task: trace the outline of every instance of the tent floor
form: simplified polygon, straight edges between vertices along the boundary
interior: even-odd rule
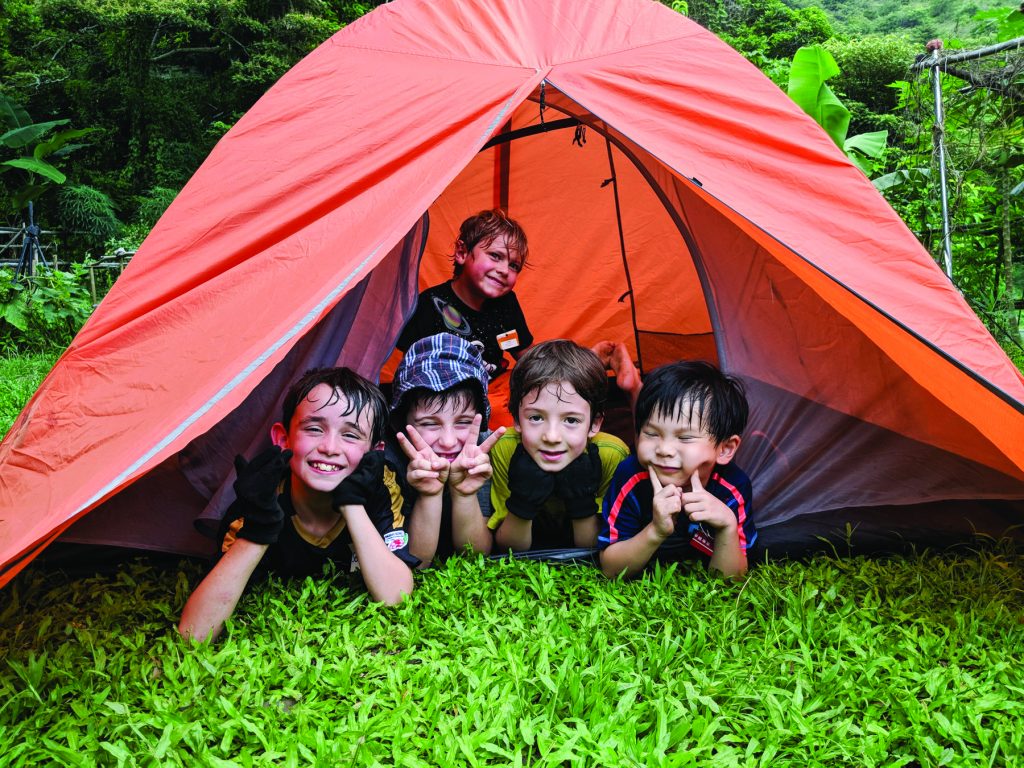
[[[894,507],[833,511],[808,515],[760,529],[758,539],[750,554],[751,563],[808,558],[819,553],[839,557],[905,555],[926,550],[964,554],[998,544],[1024,553],[1024,528],[1020,524],[1019,506],[999,501],[957,501],[907,507]],[[112,573],[132,559],[142,557],[148,564],[160,569],[175,568],[184,559],[177,555],[117,547],[63,543],[58,542],[48,548],[30,567],[60,572],[73,579],[100,573]],[[556,563],[597,563],[596,550],[585,548],[565,548],[518,553],[514,557]],[[509,555],[493,555],[490,559],[502,559]]]

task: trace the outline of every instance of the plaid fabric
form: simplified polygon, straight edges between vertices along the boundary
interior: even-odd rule
[[[483,424],[485,429],[491,413],[487,396],[488,378],[480,347],[452,334],[440,333],[416,341],[407,350],[396,372],[393,383],[392,412],[398,407],[407,393],[415,388],[423,388],[435,392],[441,392],[465,381],[471,380],[480,384],[484,402]]]

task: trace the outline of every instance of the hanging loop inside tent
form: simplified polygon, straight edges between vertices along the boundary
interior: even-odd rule
[[[539,117],[541,126],[544,126],[544,114],[546,107],[546,96],[545,92],[546,80],[542,80],[540,85],[539,102]]]
[[[578,124],[575,130],[574,137],[572,143],[577,146],[582,147],[586,144],[586,126],[582,124]]]

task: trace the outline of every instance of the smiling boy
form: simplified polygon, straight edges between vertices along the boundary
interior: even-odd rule
[[[729,576],[741,575],[747,571],[747,551],[757,536],[751,517],[752,486],[746,474],[732,462],[748,418],[748,407],[741,380],[724,374],[709,363],[701,361],[668,364],[650,372],[639,393],[636,407],[637,451],[618,467],[604,500],[601,531],[598,538],[602,571],[609,577],[638,575],[652,558],[679,559],[694,556],[706,558],[709,567]]]
[[[227,512],[220,559],[187,600],[179,625],[180,634],[199,640],[217,637],[253,574],[272,572],[282,576],[299,577],[321,574],[326,561],[333,561],[341,571],[359,570],[372,599],[394,605],[413,590],[412,568],[419,563],[407,550],[408,537],[403,527],[402,500],[392,469],[385,467],[382,446],[386,404],[379,390],[367,380],[345,368],[311,370],[291,387],[284,401],[282,421],[271,426],[272,447],[249,462],[237,456],[236,501]]]
[[[509,365],[506,352],[516,359],[534,340],[513,289],[528,257],[527,238],[521,226],[499,209],[482,211],[462,222],[454,247],[454,275],[451,280],[427,289],[419,295],[415,312],[404,328],[397,342],[397,348],[405,352],[416,340],[444,332],[454,334],[479,347],[491,381],[503,374]]]
[[[487,526],[483,510],[489,510],[491,466],[487,453],[504,432],[503,427],[480,441],[481,424],[489,417],[488,378],[479,348],[452,334],[440,333],[412,343],[395,374],[391,418],[395,441],[388,444],[388,457],[397,465],[399,478],[403,478],[411,551],[426,568],[436,557],[442,559],[467,548],[487,555],[491,551],[492,535]]]
[[[599,522],[600,501],[616,467],[629,453],[624,443],[615,436],[600,432],[607,395],[607,377],[604,366],[593,352],[567,340],[553,340],[537,345],[526,352],[513,369],[510,380],[510,408],[518,429],[508,431],[490,451],[493,470],[491,497],[493,511],[488,524],[495,532],[495,544],[500,551],[595,546]]]

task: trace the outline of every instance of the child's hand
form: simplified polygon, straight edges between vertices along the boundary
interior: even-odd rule
[[[520,444],[511,457],[508,470],[508,485],[510,493],[506,505],[509,512],[524,520],[534,520],[543,505],[553,492],[555,485],[555,475],[541,469]]]
[[[277,446],[273,446],[248,462],[239,454],[234,461],[237,477],[233,487],[243,509],[244,522],[238,536],[260,544],[271,544],[276,542],[283,524],[284,515],[278,501],[278,488],[288,469],[288,464],[292,454],[291,450],[282,450]]]
[[[736,527],[737,523],[734,513],[720,500],[704,489],[701,483],[698,473],[695,469],[691,477],[691,490],[682,494],[683,508],[692,523],[704,523],[717,531]]]
[[[477,493],[492,473],[492,469],[489,457],[489,451],[506,430],[501,426],[485,439],[483,443],[477,444],[483,415],[477,414],[474,418],[465,443],[460,453],[451,464],[448,477],[448,483],[453,493],[468,497]]]
[[[364,455],[355,469],[331,492],[332,504],[335,509],[345,506],[363,506],[366,510],[378,499],[382,500],[384,496],[390,496],[384,484],[384,453],[380,450],[371,450]]]
[[[422,496],[436,496],[442,492],[449,476],[450,466],[448,461],[438,456],[429,446],[413,425],[407,425],[408,437],[400,432],[395,435],[403,451],[410,460],[407,471],[407,483]]]
[[[592,443],[588,443],[587,450],[555,475],[555,495],[564,502],[567,513],[571,519],[587,519],[597,514],[598,510],[597,496],[599,491],[602,475],[602,466],[598,447]]]
[[[675,530],[677,518],[682,509],[682,494],[680,489],[673,484],[663,485],[653,469],[648,469],[654,491],[652,523],[657,534],[664,540],[673,534]]]

